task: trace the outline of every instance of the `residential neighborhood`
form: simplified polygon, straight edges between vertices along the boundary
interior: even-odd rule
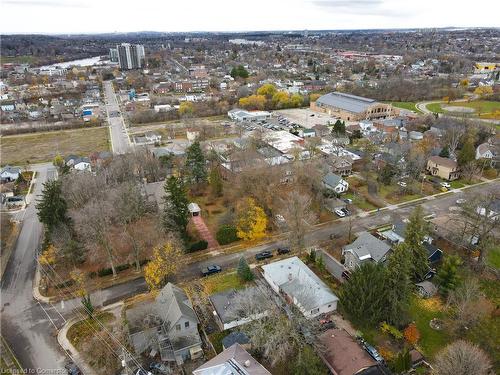
[[[457,374],[492,375],[500,372],[499,328],[500,252],[500,72],[499,29],[481,21],[468,28],[469,8],[459,3],[448,7],[449,21],[427,28],[420,9],[408,3],[407,8],[417,15],[397,14],[408,25],[382,23],[394,19],[387,2],[294,2],[278,8],[277,2],[254,4],[241,16],[222,4],[194,3],[177,14],[178,4],[89,4],[71,6],[37,1],[1,4],[11,14],[39,14],[49,25],[33,19],[26,31],[2,29],[0,88],[1,373],[33,373],[145,375],[174,374],[213,375],[326,375]],[[121,9],[123,16],[110,17],[95,30],[94,21]],[[68,24],[76,9],[86,26]],[[167,32],[156,18],[160,15],[169,19]]]

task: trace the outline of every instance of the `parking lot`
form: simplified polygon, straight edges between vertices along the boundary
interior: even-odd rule
[[[324,113],[319,113],[311,110],[307,108],[295,108],[291,109],[286,109],[274,111],[273,115],[277,116],[280,115],[287,119],[291,122],[299,125],[305,128],[311,128],[317,125],[327,125],[331,122],[335,122],[336,118]]]

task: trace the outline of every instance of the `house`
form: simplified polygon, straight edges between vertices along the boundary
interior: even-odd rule
[[[237,343],[226,349],[221,353],[193,371],[192,375],[234,375],[238,374],[251,375],[271,375],[271,373],[267,370],[248,353],[242,346]]]
[[[349,186],[348,182],[343,179],[342,177],[331,172],[328,172],[323,178],[322,180],[323,186],[327,189],[331,190],[338,194],[339,194],[343,193],[347,191]]]
[[[241,109],[236,108],[228,111],[228,117],[235,121],[239,122],[246,121],[263,121],[271,118],[271,113],[266,111],[248,111]]]
[[[245,312],[235,311],[232,307],[232,303],[238,295],[239,291],[233,289],[214,294],[209,297],[210,302],[214,309],[213,314],[217,323],[223,331],[260,319],[266,315],[268,312],[263,310],[248,317]],[[256,287],[250,287],[255,292],[251,294],[258,300],[254,301],[256,306],[260,305],[265,306],[265,300],[268,298]]]
[[[314,274],[298,257],[295,256],[262,266],[263,276],[268,283],[275,292],[284,296],[287,301],[294,304],[303,314],[306,318],[310,318],[336,310],[337,306],[338,298],[319,277]]]
[[[475,159],[477,160],[482,159],[489,160],[491,166],[495,166],[495,165],[498,160],[499,156],[497,147],[495,145],[488,143],[484,143],[479,145],[476,149],[476,154]]]
[[[198,332],[198,320],[189,298],[183,290],[172,283],[168,283],[159,293],[154,301],[147,303],[142,303],[127,310],[126,315],[129,331],[129,338],[136,354],[149,353],[159,353],[162,361],[167,362],[174,362],[179,365],[183,364],[186,360],[199,358],[202,354],[202,342]]]
[[[431,156],[428,160],[426,170],[433,176],[437,176],[441,178],[449,181],[458,179],[460,175],[459,168],[457,162],[451,159],[438,156]]]
[[[315,102],[311,102],[310,106],[312,110],[325,113],[331,116],[339,118],[345,121],[356,121],[368,119],[376,119],[385,118],[397,115],[396,110],[389,104],[381,103],[371,99],[357,96],[339,92],[332,92],[318,98]]]
[[[2,182],[11,182],[17,180],[19,176],[21,173],[21,168],[9,166],[8,165],[1,169],[0,176]]]
[[[367,351],[363,349],[349,333],[343,329],[329,329],[318,336],[318,341],[326,349],[319,354],[325,364],[334,375],[339,375],[368,374],[367,369],[377,369],[377,362],[369,355]],[[379,372],[373,372],[373,374],[379,374]]]
[[[391,249],[390,245],[384,241],[379,240],[368,232],[361,232],[355,241],[342,249],[342,254],[345,260],[344,264],[346,268],[353,270],[364,262],[370,261],[378,263],[386,260],[388,254]]]
[[[437,292],[437,287],[431,282],[427,280],[423,281],[415,284],[417,288],[417,292],[420,296],[424,298],[428,298],[434,296]]]
[[[311,138],[316,136],[316,133],[314,129],[310,128],[311,129],[305,128],[301,128],[299,132],[299,136],[303,138]]]
[[[340,175],[343,177],[348,176],[352,173],[352,169],[353,165],[352,158],[349,156],[339,156],[332,154],[329,163],[331,167],[332,172],[336,174]]]
[[[91,170],[91,166],[90,159],[86,157],[82,157],[75,155],[70,155],[65,158],[65,165],[79,171],[89,171]]]

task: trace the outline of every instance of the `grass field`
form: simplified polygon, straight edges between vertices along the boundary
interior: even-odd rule
[[[476,111],[470,114],[465,114],[471,117],[479,117],[487,119],[496,119],[500,118],[500,102],[493,101],[477,100],[479,101],[463,102],[441,103],[431,103],[427,105],[427,109],[435,113],[441,113],[454,114],[453,112],[450,112],[443,109],[442,105],[446,106],[463,107],[472,108]],[[455,112],[455,115],[462,115],[460,114]],[[395,102],[393,106],[397,106]]]
[[[18,63],[22,64],[24,63],[29,64],[33,64],[37,62],[38,58],[34,56],[24,55],[26,56],[2,56],[1,55],[0,60],[2,64],[14,63]]]
[[[421,113],[421,111],[416,108],[416,103],[414,102],[387,102],[389,103],[395,107],[404,109],[412,111],[419,113]]]
[[[205,288],[208,295],[221,292],[225,290],[232,289],[240,289],[244,287],[246,283],[239,278],[236,272],[230,272],[228,273],[221,273],[211,276],[204,278],[202,282]]]
[[[500,269],[500,247],[495,247],[488,253],[487,260],[487,264],[497,269]]]
[[[49,132],[23,135],[9,136],[5,136],[1,138],[1,165],[24,165],[28,160],[31,164],[50,161],[58,154],[64,155],[73,154],[86,156],[95,151],[105,151],[110,149],[109,142],[109,133],[108,128],[90,128],[83,129]]]

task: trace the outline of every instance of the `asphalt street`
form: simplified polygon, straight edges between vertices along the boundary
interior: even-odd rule
[[[55,338],[56,331],[55,326],[63,325],[64,319],[52,306],[39,304],[33,297],[33,283],[36,261],[36,254],[42,233],[42,226],[37,217],[34,200],[41,192],[43,183],[49,179],[56,178],[56,169],[49,164],[33,166],[37,174],[32,201],[23,212],[23,225],[14,251],[8,263],[1,285],[1,330],[3,335],[24,367],[32,369],[63,369],[67,358],[59,346]]]
[[[131,147],[129,139],[125,125],[115,93],[114,88],[111,81],[104,81],[104,92],[106,104],[106,109],[110,130],[112,148],[113,154],[123,154],[130,151]]]

